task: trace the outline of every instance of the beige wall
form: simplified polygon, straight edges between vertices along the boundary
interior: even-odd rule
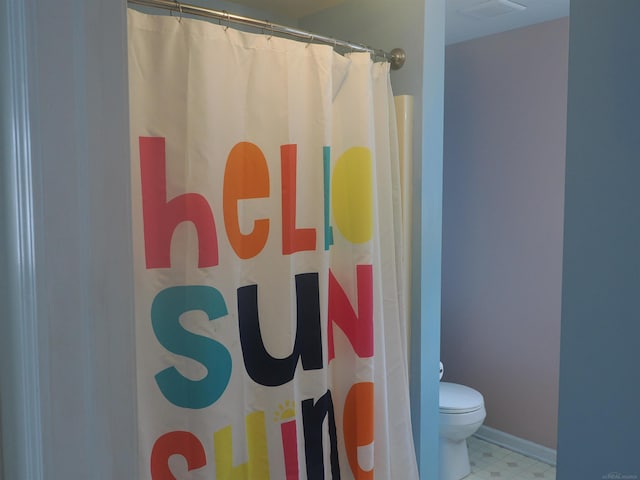
[[[566,18],[449,46],[446,51],[445,90],[445,119],[442,318],[441,356],[445,366],[445,380],[471,385],[484,395],[487,411],[485,425],[550,448],[556,448],[560,327],[568,52],[568,22]]]

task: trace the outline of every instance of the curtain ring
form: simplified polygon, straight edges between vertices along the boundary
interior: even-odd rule
[[[308,42],[306,46],[304,47],[307,48],[313,43],[313,42],[315,38],[313,34],[310,34],[310,37]]]
[[[273,36],[274,32],[274,28],[272,23],[267,21],[265,21],[267,24],[270,31],[270,34],[267,40],[271,40],[271,39]]]

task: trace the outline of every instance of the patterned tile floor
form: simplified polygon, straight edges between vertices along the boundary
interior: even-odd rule
[[[552,466],[482,440],[473,436],[468,439],[469,456],[471,465],[471,474],[464,479],[467,480],[541,480],[556,480],[556,469]]]

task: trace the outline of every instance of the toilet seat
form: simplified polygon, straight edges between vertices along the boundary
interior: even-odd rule
[[[440,408],[439,410],[441,414],[462,414],[474,412],[484,407],[484,400],[482,394],[471,388],[463,385],[445,382],[440,382],[439,395],[439,402]]]

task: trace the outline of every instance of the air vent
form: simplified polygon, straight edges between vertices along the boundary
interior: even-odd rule
[[[517,11],[525,10],[527,7],[509,0],[489,0],[484,2],[466,7],[459,10],[461,13],[478,18],[492,18]]]

